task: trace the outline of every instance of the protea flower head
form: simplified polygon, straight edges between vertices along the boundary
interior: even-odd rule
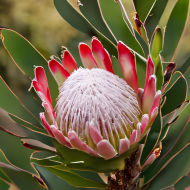
[[[156,91],[156,77],[154,74],[154,65],[149,55],[148,59],[146,73],[145,84],[144,89],[139,88],[135,63],[135,56],[124,43],[118,41],[118,58],[124,76],[124,80],[114,74],[112,63],[110,56],[96,37],[92,37],[92,50],[84,43],[79,43],[79,51],[84,68],[77,68],[76,63],[70,53],[66,50],[63,55],[62,64],[52,57],[49,63],[49,67],[59,86],[59,94],[57,98],[57,103],[55,109],[53,108],[48,84],[43,67],[35,67],[35,79],[31,82],[34,88],[42,100],[42,104],[46,111],[45,113],[40,113],[40,117],[47,132],[60,143],[72,149],[78,149],[94,156],[101,157],[108,159],[121,154],[131,147],[130,145],[141,140],[150,128],[158,112],[158,108],[161,95],[161,91]]]

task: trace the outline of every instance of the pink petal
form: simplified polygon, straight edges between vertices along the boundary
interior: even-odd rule
[[[92,43],[92,51],[98,65],[98,67],[106,70],[109,71],[114,74],[113,68],[112,65],[112,61],[109,54],[103,47],[100,41],[95,37],[93,37],[92,40],[91,45]]]
[[[32,84],[35,89],[37,93],[40,92],[43,94],[43,97],[40,98],[44,98],[41,100],[44,101],[51,103],[49,104],[52,104],[50,93],[48,85],[47,80],[44,69],[42,68],[44,67],[36,67],[35,70],[35,79],[32,80]]]
[[[151,119],[150,122],[150,126],[152,124],[158,113],[158,107],[155,107],[157,108],[153,108],[155,109],[153,110],[151,115],[150,118]]]
[[[137,94],[138,90],[138,82],[136,69],[135,62],[135,58],[134,54],[130,51],[126,45],[120,41],[119,42],[117,46],[118,48],[118,52],[119,62],[121,66],[121,70],[122,69],[125,81],[133,88],[136,94]]]
[[[43,88],[46,90],[48,88],[48,84],[45,72],[43,68],[44,67],[39,67],[41,66],[35,68],[35,73],[36,81],[38,81],[41,85],[42,83]]]
[[[44,114],[45,113],[40,113],[40,118],[44,126],[44,127],[48,133],[51,137],[55,137],[54,136],[52,132],[49,124],[46,120]]]
[[[89,126],[89,132],[92,139],[95,144],[98,144],[102,139],[103,141],[103,137],[102,136],[96,128],[90,125]]]
[[[150,111],[149,116],[151,115],[155,107],[159,107],[160,100],[161,96],[161,92],[162,91],[158,90],[155,95],[152,106]]]
[[[144,88],[144,93],[142,99],[142,109],[143,113],[149,114],[151,108],[153,104],[154,97],[156,93],[156,77],[155,75],[151,75],[149,78],[148,84],[147,85],[145,89]]]
[[[126,139],[120,139],[120,143],[119,152],[119,156],[121,154],[130,148],[130,140],[129,142],[128,138],[124,138]]]
[[[106,159],[109,159],[115,156],[116,154],[115,150],[111,144],[106,140],[101,140],[97,145],[97,150],[98,154],[99,154]]]
[[[95,156],[99,157],[99,156],[96,151],[95,151],[87,145],[87,152],[86,150],[87,153],[92,155]]]
[[[71,54],[70,55],[69,51],[65,50],[67,51],[64,51],[64,55],[62,61],[63,66],[68,72],[69,73],[71,74],[74,70],[77,70],[77,66],[75,61]]]
[[[141,123],[137,123],[137,135],[136,142],[139,142],[141,139]]]
[[[142,110],[142,99],[144,91],[144,89],[140,88],[138,88],[137,96],[138,104],[139,102],[139,106]]]
[[[148,125],[149,117],[147,114],[145,114],[142,116],[141,125],[141,135],[143,133],[147,125]]]
[[[148,84],[149,78],[150,76],[154,74],[154,70],[155,70],[154,64],[149,54],[148,58],[146,72],[146,77],[144,90]]]
[[[142,168],[148,164],[153,162],[156,158],[156,154],[154,153],[152,154],[151,154],[142,167]]]
[[[51,125],[51,130],[54,135],[54,136],[59,143],[64,145],[65,146],[69,147],[67,148],[72,148],[71,144],[70,144],[66,138],[62,133],[61,131],[57,129],[54,125]]]
[[[87,145],[81,141],[81,140],[76,134],[74,131],[69,131],[68,134],[68,138],[73,147],[77,149],[82,151],[87,152]]]
[[[54,125],[55,123],[55,113],[51,106],[47,103],[45,102],[43,102],[42,105],[46,110],[47,113],[50,119],[53,123]]]
[[[62,84],[70,75],[63,67],[61,64],[54,59],[52,59],[47,63],[49,64],[49,68],[53,75],[59,85],[63,85]]]
[[[81,43],[79,45],[79,51],[82,62],[85,68],[91,69],[93,68],[97,68],[97,64],[92,54],[92,52],[90,48],[87,44]]]
[[[132,144],[136,142],[137,136],[137,130],[133,130],[131,135],[130,138],[130,144]]]

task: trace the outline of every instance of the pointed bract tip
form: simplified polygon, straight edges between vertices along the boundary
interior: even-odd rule
[[[142,167],[142,168],[148,164],[152,163],[156,158],[157,158],[155,153],[154,153],[150,155]]]
[[[33,149],[32,148],[28,143],[24,142],[23,141],[23,146],[24,146],[29,149]]]
[[[137,138],[137,130],[133,130],[131,135],[130,138],[130,145],[136,142]]]

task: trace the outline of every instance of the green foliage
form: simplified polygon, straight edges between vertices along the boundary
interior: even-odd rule
[[[190,105],[188,105],[184,111],[184,113],[175,123],[171,124],[171,125],[168,132],[167,131],[167,135],[165,138],[162,142],[162,149],[160,157],[157,158],[153,163],[142,175],[143,176],[144,174],[145,178],[145,184],[149,182],[156,174],[163,170],[166,172],[167,169],[164,169],[165,168],[170,161],[175,158],[175,156],[182,154],[180,153],[185,147],[189,147],[189,134],[190,128],[189,117]],[[185,164],[176,160],[177,164],[175,164],[179,166],[183,164]],[[176,172],[176,175],[178,175],[178,172]],[[163,128],[167,127],[167,125]],[[185,157],[189,158],[188,156]],[[174,174],[173,177],[175,177]],[[187,168],[189,167],[188,165]]]
[[[50,71],[49,72],[48,64],[44,57],[23,37],[17,33],[11,30],[7,29],[2,29],[1,32],[1,38],[3,39],[3,43],[5,47],[8,51],[16,65],[20,68],[22,72],[31,78],[31,79],[34,78],[34,66],[42,66],[45,70],[49,84],[50,91],[53,103],[53,105],[55,105],[55,101],[58,95],[58,90],[54,87],[57,86],[56,82],[53,77]]]
[[[179,43],[184,30],[187,19],[189,7],[189,0],[178,0],[172,12],[168,21],[165,33],[164,44],[164,46],[161,54],[163,57],[165,61],[171,61],[175,55],[175,53]],[[179,13],[180,11],[180,15]],[[184,11],[181,11],[182,10]]]
[[[117,42],[120,41],[124,42],[124,43],[134,51],[141,55],[142,56],[144,56],[144,54],[141,47],[139,43],[135,38],[134,34],[132,34],[122,17],[122,14],[118,4],[117,4],[113,1],[105,0],[101,0],[99,1],[101,10],[104,18],[110,29],[117,40]],[[109,3],[109,11],[107,11],[107,6]],[[115,14],[110,14],[110,12],[114,13]]]
[[[157,90],[160,90],[162,87],[164,79],[163,76],[164,75],[163,70],[161,59],[160,52],[162,51],[163,43],[163,38],[162,33],[160,28],[156,28],[153,39],[151,45],[151,56],[155,66],[155,74],[157,78]]]
[[[185,189],[190,186],[190,178],[186,176],[183,176],[175,185],[175,187],[174,185],[175,190],[178,190]]]
[[[158,24],[163,13],[166,6],[168,2],[168,0],[156,0],[154,6],[151,10],[148,17],[147,18],[145,22],[145,27],[147,31],[148,39],[150,40],[154,31]]]
[[[144,22],[146,19],[148,15],[149,17],[149,13],[154,5],[155,1],[156,0],[147,0],[143,1],[139,0],[133,0],[133,1],[136,11],[137,12],[139,17],[142,22]]]
[[[159,112],[152,126],[151,127],[150,131],[145,142],[145,146],[144,146],[140,161],[141,165],[143,165],[147,158],[149,156],[153,149],[155,149],[158,143],[159,138],[161,134],[162,126],[162,117],[160,111]]]
[[[187,97],[187,82],[183,75],[179,72],[175,72],[171,79],[170,85],[166,88],[163,99],[166,97],[166,101],[163,106],[162,108],[162,112],[163,116],[171,112],[175,109],[176,109],[178,105],[182,103]],[[175,97],[174,95],[175,93]]]
[[[190,161],[189,157],[190,145],[183,149],[180,154],[179,154],[168,164],[164,170],[159,173],[153,181],[152,181],[147,189],[148,190],[153,190],[151,189],[157,190],[164,189],[162,188],[168,187],[174,185],[177,180],[182,176],[187,174],[189,170],[190,166]]]
[[[121,40],[135,53],[138,80],[140,89],[144,87],[146,71],[147,54],[150,54],[155,66],[155,74],[157,78],[157,89],[162,90],[162,96],[158,114],[146,138],[141,141],[144,145],[140,161],[141,167],[155,148],[162,147],[160,156],[148,167],[143,169],[140,177],[143,182],[138,189],[156,190],[174,186],[175,189],[184,189],[190,185],[189,178],[186,176],[190,167],[189,151],[190,153],[190,114],[190,107],[188,99],[190,99],[190,80],[189,57],[180,69],[180,71],[175,71],[163,86],[168,68],[166,68],[167,64],[161,61],[171,61],[174,57],[185,27],[189,8],[189,0],[178,0],[173,9],[170,16],[164,34],[158,24],[165,8],[169,0],[134,0],[134,5],[140,20],[141,26],[132,26],[122,5],[120,0],[115,1],[105,0],[81,0],[81,5],[79,7],[71,1],[63,0],[54,0],[55,7],[63,18],[75,28],[91,36],[97,35],[110,54],[113,62],[113,67],[115,72],[119,77],[123,77],[118,61],[117,43]],[[4,189],[14,184],[22,190],[38,189],[39,190],[47,188],[51,190],[63,189],[74,190],[76,189],[83,190],[91,188],[100,189],[104,189],[108,187],[100,178],[97,173],[105,173],[124,168],[124,159],[128,157],[140,147],[138,143],[133,144],[128,150],[119,156],[108,160],[99,157],[95,157],[76,149],[70,149],[58,143],[55,139],[50,137],[44,129],[39,119],[39,112],[42,112],[41,101],[38,100],[35,91],[28,92],[25,98],[16,93],[6,84],[1,75],[0,84],[0,88],[2,93],[0,93],[0,107],[7,111],[12,121],[7,119],[7,122],[0,122],[0,129],[5,131],[0,131],[0,180],[0,186]],[[28,76],[29,83],[34,76],[33,70],[35,65],[44,67],[46,73],[54,107],[58,92],[58,88],[49,70],[47,61],[24,37],[12,30],[3,28],[1,31],[2,42],[12,59],[23,73]],[[27,149],[22,145],[21,140],[25,146],[34,150]],[[133,31],[139,27],[141,32]],[[33,164],[33,169],[30,165],[31,161]],[[28,99],[31,103],[29,106]],[[29,158],[32,153],[30,161]]]

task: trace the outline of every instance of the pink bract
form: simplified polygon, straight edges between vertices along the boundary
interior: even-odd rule
[[[136,112],[139,119],[133,120],[130,113],[128,119],[128,115],[122,116],[117,115],[117,118],[123,122],[120,126],[114,126],[115,123],[110,123],[110,127],[101,123],[97,124],[102,119],[92,118],[92,120],[85,123],[85,125],[80,128],[76,128],[79,124],[76,125],[77,117],[82,116],[85,110],[81,110],[81,114],[73,113],[74,123],[68,122],[68,126],[72,124],[72,128],[66,127],[65,131],[60,125],[64,121],[60,121],[61,116],[62,117],[70,118],[68,115],[69,111],[64,114],[56,113],[59,108],[58,104],[55,111],[53,108],[48,84],[44,69],[41,67],[35,67],[35,79],[33,79],[32,84],[37,93],[42,100],[42,104],[48,114],[51,123],[48,123],[44,113],[40,113],[40,118],[45,128],[50,136],[56,139],[59,143],[72,149],[78,149],[94,156],[99,156],[108,159],[121,154],[130,148],[130,145],[141,140],[146,133],[147,129],[153,122],[157,114],[161,95],[161,91],[156,91],[156,77],[154,74],[154,65],[149,55],[148,57],[144,90],[139,88],[135,61],[135,56],[124,43],[118,41],[118,58],[125,79],[118,79],[115,75],[113,70],[111,58],[106,49],[104,49],[100,41],[96,37],[92,37],[92,49],[87,45],[83,43],[79,43],[79,51],[82,62],[86,69],[95,71],[94,69],[101,73],[110,72],[105,75],[110,77],[106,80],[110,81],[112,77],[116,77],[118,81],[121,80],[126,85],[129,90],[129,98],[133,97],[136,101],[134,104],[138,104],[138,108],[133,106],[133,101],[129,104],[128,112]],[[81,69],[77,69],[77,65],[74,59],[67,49],[63,54],[62,64],[57,61],[53,58],[49,61],[49,68],[60,87],[79,70],[82,74]],[[96,108],[99,115],[107,122],[105,118],[109,118],[106,111],[106,106],[103,111],[101,106]],[[75,105],[77,98],[73,99],[68,97],[66,106],[70,105],[71,106]],[[87,108],[89,114],[94,111],[95,107]],[[123,126],[126,121],[129,130],[125,131]],[[118,109],[109,114],[120,113]],[[150,156],[148,163],[152,161],[154,156]],[[84,102],[77,102],[81,105],[86,103],[84,98]],[[123,89],[118,89],[121,93],[125,93]],[[114,101],[111,101],[109,104],[114,106]],[[105,102],[104,97],[102,94],[102,102]],[[91,77],[89,75],[89,85],[91,85],[90,81]],[[60,97],[62,92],[60,89],[60,93],[58,100]],[[99,89],[100,94],[104,92]],[[116,82],[112,81],[116,86],[117,90]],[[96,100],[92,98],[92,101],[96,102]],[[103,72],[99,69],[102,69],[106,72]],[[124,105],[120,105],[121,109]],[[66,110],[70,110],[69,106]],[[122,114],[124,110],[120,110]],[[123,117],[127,118],[123,121]],[[71,86],[73,84],[67,84]],[[117,133],[114,132],[115,129]]]

